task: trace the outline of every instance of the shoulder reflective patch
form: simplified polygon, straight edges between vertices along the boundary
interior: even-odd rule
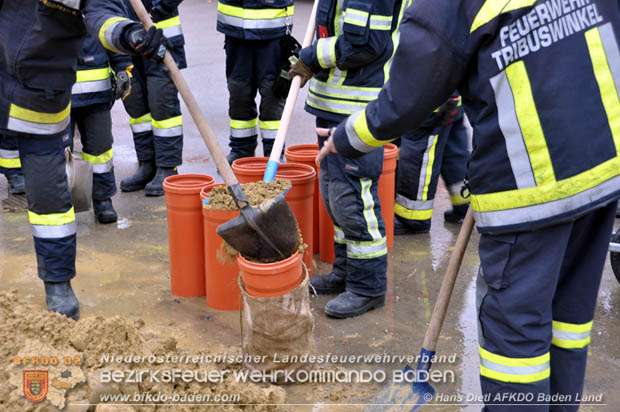
[[[537,0],[486,0],[485,2],[476,16],[470,29],[470,33],[472,33],[479,28],[493,20],[501,14],[521,8],[530,6],[534,4]]]

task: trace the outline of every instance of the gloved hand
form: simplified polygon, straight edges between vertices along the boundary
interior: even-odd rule
[[[132,53],[155,61],[161,63],[163,60],[166,50],[169,46],[169,42],[163,34],[162,29],[157,29],[154,25],[147,31],[139,24],[137,23],[129,26],[123,33],[123,40],[126,46]]]
[[[123,101],[131,92],[131,80],[132,76],[131,71],[133,68],[133,66],[129,66],[124,70],[122,70],[116,73],[115,99],[121,98]]]
[[[290,58],[293,56],[297,58],[299,57],[299,51],[301,50],[301,46],[297,40],[292,36],[288,34],[280,38],[280,74],[275,81],[272,90],[275,97],[282,98],[287,98],[290,89],[291,81],[288,76],[288,73],[291,67],[291,63]]]
[[[301,87],[304,87],[308,80],[309,80],[313,77],[313,73],[311,69],[305,64],[304,64],[302,60],[296,57],[292,56],[291,61],[292,64],[288,74],[289,81],[293,79],[293,77],[297,75],[301,77]]]
[[[455,121],[459,112],[458,107],[459,97],[452,97],[446,101],[438,110],[438,114],[441,120],[441,125],[446,126]]]

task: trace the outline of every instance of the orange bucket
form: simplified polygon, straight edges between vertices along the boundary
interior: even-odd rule
[[[240,310],[240,291],[238,280],[239,270],[234,257],[229,256],[223,249],[224,240],[216,233],[217,226],[240,215],[238,210],[222,210],[208,209],[202,208],[204,234],[204,250],[205,262],[204,269],[206,290],[208,291],[206,299],[207,305],[211,308],[219,310]],[[203,201],[210,196],[212,187],[204,187],[200,194]],[[225,184],[217,184],[213,186],[225,186]]]
[[[394,243],[394,217],[395,195],[395,185],[397,160],[398,156],[398,147],[393,144],[389,143],[384,146],[384,154],[383,171],[378,183],[378,195],[380,199],[382,217],[384,221],[388,248],[392,248]]]
[[[264,174],[268,160],[268,157],[247,157],[245,158],[236,159],[231,166],[234,173],[238,180],[242,184],[256,182],[263,179]]]
[[[281,296],[296,288],[303,280],[302,260],[297,251],[295,254],[284,260],[272,263],[259,263],[248,261],[240,255],[236,258],[246,292],[252,296],[265,298]]]
[[[198,174],[181,174],[167,177],[164,181],[163,186],[166,200],[170,257],[170,272],[171,290],[174,295],[187,297],[206,296],[204,273],[204,241],[202,223],[202,205],[200,194],[202,188],[214,186],[215,181],[214,177]]]
[[[300,145],[291,146],[285,149],[285,157],[287,161],[307,165],[313,167],[316,173],[316,177],[314,186],[313,205],[313,240],[312,245],[313,253],[319,253],[320,249],[319,234],[319,202],[322,206],[322,200],[320,195],[319,182],[319,166],[315,163],[315,159],[319,151],[318,144],[302,144]]]
[[[276,175],[276,179],[286,179],[290,180],[292,184],[292,188],[286,193],[285,197],[297,220],[304,242],[309,246],[304,253],[303,260],[307,267],[309,276],[313,275],[313,195],[315,186],[316,174],[314,167],[297,163],[284,163],[279,165]],[[267,163],[268,158],[254,157],[249,158],[244,158],[235,160],[232,165],[233,171],[240,183],[248,183],[262,180]]]
[[[322,198],[320,198],[319,213],[319,224],[320,228],[319,233],[319,240],[320,244],[319,255],[321,261],[333,264],[335,260],[334,241],[334,225],[327,211]]]

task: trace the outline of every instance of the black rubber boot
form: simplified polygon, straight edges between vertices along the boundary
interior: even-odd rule
[[[98,222],[102,224],[107,224],[116,222],[118,218],[117,214],[112,204],[111,199],[101,200],[97,200],[93,199],[93,205],[94,213]]]
[[[64,282],[44,282],[46,295],[46,303],[48,308],[53,311],[64,315],[77,321],[80,317],[80,312],[79,303],[71,287],[70,281]]]
[[[460,205],[458,206],[454,206],[453,209],[447,210],[444,213],[444,219],[446,222],[459,224],[463,222],[468,209],[468,205]]]
[[[145,190],[145,196],[160,196],[164,195],[163,182],[168,176],[177,175],[178,172],[176,167],[168,168],[162,167],[158,167],[154,178],[146,185]]]
[[[227,161],[231,164],[236,160],[242,158],[255,156],[255,149],[256,145],[252,145],[254,146],[249,146],[231,149],[230,153],[226,157]]]
[[[329,316],[342,319],[358,316],[363,314],[370,310],[384,306],[385,302],[385,296],[370,297],[359,295],[349,291],[345,291],[338,296],[327,303],[325,307],[325,313]]]
[[[430,232],[430,221],[406,221],[395,215],[394,224],[394,235],[405,235],[422,234]]]
[[[135,174],[127,178],[122,180],[120,184],[121,191],[126,192],[131,192],[140,190],[144,189],[147,184],[154,178],[157,170],[154,162],[148,161],[139,161],[139,165],[138,169]]]
[[[316,294],[320,295],[337,294],[341,293],[345,291],[345,277],[332,273],[320,276],[314,276],[310,278],[310,292],[312,293],[316,292]]]
[[[12,195],[25,194],[25,181],[23,173],[21,171],[8,174],[6,176],[8,183],[9,188],[8,189],[10,194]]]

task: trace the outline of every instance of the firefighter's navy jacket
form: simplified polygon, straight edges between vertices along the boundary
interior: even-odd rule
[[[65,132],[69,124],[70,103],[72,87],[76,80],[76,63],[87,29],[108,49],[115,52],[127,53],[120,41],[123,28],[132,22],[125,17],[125,10],[120,0],[23,0],[19,1],[0,1],[0,129],[4,133],[49,136],[58,136]]]
[[[406,12],[400,27],[400,45],[394,59],[389,80],[377,99],[337,128],[335,142],[338,152],[345,156],[355,157],[382,145],[418,125],[457,88],[461,92],[466,113],[474,129],[474,147],[469,166],[469,186],[477,227],[481,232],[492,233],[536,229],[546,225],[571,220],[620,197],[620,51],[618,47],[620,30],[620,9],[617,1],[599,0],[558,1],[554,0],[416,0]]]

